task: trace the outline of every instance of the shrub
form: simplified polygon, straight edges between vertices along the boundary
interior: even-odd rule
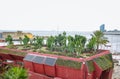
[[[3,74],[3,79],[28,79],[28,75],[27,70],[21,67],[15,67],[11,68]]]

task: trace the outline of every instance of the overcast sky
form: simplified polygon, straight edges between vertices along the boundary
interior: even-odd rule
[[[115,29],[119,29],[120,31],[120,0],[0,0],[0,30],[48,30],[52,31],[50,30],[75,31],[93,31],[99,29],[99,27],[101,24],[105,24],[107,30]]]

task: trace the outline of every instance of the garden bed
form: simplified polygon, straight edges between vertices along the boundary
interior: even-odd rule
[[[74,79],[72,78],[79,79],[83,79],[83,76],[88,73],[91,74],[91,78],[92,79],[92,77],[93,77],[97,78],[102,76],[102,72],[107,70],[109,73],[109,70],[113,69],[113,62],[111,53],[107,50],[102,50],[101,53],[96,54],[88,57],[84,57],[76,58],[64,56],[60,56],[52,54],[48,54],[35,52],[30,52],[21,50],[11,49],[6,48],[2,47],[0,49],[0,53],[5,54],[11,54],[17,56],[26,57],[26,55],[31,54],[38,56],[48,57],[52,58],[51,57],[55,58],[53,57],[57,58],[56,63],[55,61],[55,65],[51,66],[47,65],[45,66],[44,62],[43,65],[44,66],[40,68],[46,68],[44,73],[41,74],[46,75],[44,74],[49,75],[53,76],[51,77],[57,77],[55,76],[65,79]],[[29,63],[28,61],[27,64],[24,59],[24,63],[25,67],[26,65],[28,66],[24,68],[29,68],[30,71],[37,73],[39,73],[39,69],[37,72],[35,71],[34,70],[34,66],[32,61],[31,59]],[[95,76],[96,73],[97,75],[99,71],[99,75]],[[78,73],[81,73],[81,75],[80,77]],[[86,78],[87,79],[87,77],[90,75],[86,75]],[[41,65],[37,65],[38,68]],[[75,75],[72,76],[71,72],[72,73]],[[50,68],[50,72],[49,70]],[[53,72],[52,70],[53,68]],[[69,73],[70,71],[71,73]],[[31,61],[31,64],[30,63]],[[44,69],[43,70],[44,72]],[[83,74],[84,73],[86,74]],[[65,75],[66,74],[68,75]],[[108,76],[109,78],[109,75]]]
[[[44,59],[46,63],[46,58],[51,58],[56,59],[56,60],[55,64],[51,66],[50,64],[50,66],[43,62],[44,63],[40,64],[38,62],[39,66],[44,66],[42,67],[43,69],[44,67],[43,72],[45,68],[45,70],[45,74],[53,77],[57,77],[55,76],[65,79],[84,79],[83,77],[86,76],[86,78],[85,79],[89,78],[87,77],[92,77],[89,79],[94,79],[102,77],[104,79],[106,78],[111,79],[110,76],[111,75],[113,74],[109,73],[109,70],[111,73],[112,68],[113,70],[113,64],[114,66],[112,59],[111,53],[109,51],[105,50],[100,53],[87,58],[75,58],[63,56],[54,55],[50,54],[32,53],[27,54],[29,55],[36,55],[41,57],[45,57]],[[24,60],[26,65],[28,65],[26,66],[33,65],[28,69],[32,69],[33,73],[34,71],[34,61],[30,60],[31,61],[25,60]],[[106,74],[107,77],[104,78],[103,73]],[[40,72],[35,72],[38,73]],[[29,61],[29,65],[28,63]],[[26,68],[28,68],[27,66]],[[105,72],[106,71],[108,72]],[[89,75],[90,74],[92,75]]]
[[[86,43],[87,40],[86,37],[79,35],[75,35],[75,37],[71,36],[66,36],[66,33],[60,34],[57,36],[51,36],[47,38],[47,43],[45,44],[43,44],[44,37],[37,37],[30,41],[30,40],[26,35],[24,39],[20,39],[21,45],[15,46],[13,45],[12,38],[9,36],[6,41],[8,41],[8,46],[6,47],[0,47],[0,53],[11,56],[11,55],[15,56],[24,57],[23,62],[24,60],[24,67],[28,69],[29,71],[47,76],[48,76],[51,78],[58,77],[64,79],[111,79],[112,71],[114,66],[111,53],[107,50],[101,50],[99,49],[99,45],[103,44],[103,45],[107,43],[109,41],[105,39],[104,39],[103,35],[100,31],[96,31],[90,40]],[[36,68],[42,68],[40,69],[36,70],[38,69]]]

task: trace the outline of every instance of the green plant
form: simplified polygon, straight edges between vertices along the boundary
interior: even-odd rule
[[[75,45],[75,50],[78,56],[79,55],[84,51],[85,48],[86,38],[86,37],[78,35],[75,35],[75,41],[74,39]]]
[[[43,42],[44,38],[42,37],[38,37],[38,35],[35,39],[35,43],[34,44],[36,48],[41,48],[43,46]]]
[[[92,60],[89,61],[88,62],[87,60],[86,65],[88,69],[89,74],[90,73],[94,71],[95,70],[94,65]]]
[[[5,37],[5,42],[6,40],[8,47],[10,45],[11,48],[12,46],[14,43],[13,44],[13,39],[11,35],[8,35],[6,39]]]
[[[94,60],[98,65],[98,66],[104,70],[109,69],[107,68],[112,68],[114,64],[112,60],[111,59],[111,55],[109,54],[107,55],[105,55],[95,59]]]
[[[14,67],[13,64],[5,64],[7,65],[2,65],[1,64],[0,70],[0,79],[4,79],[4,78],[3,74],[11,68]],[[1,61],[1,63],[2,64],[3,61]]]
[[[28,75],[27,70],[21,67],[15,67],[11,68],[3,74],[3,79],[28,79]]]
[[[52,50],[55,42],[55,38],[53,36],[49,36],[51,37],[48,37],[47,42],[47,47],[51,50]]]
[[[67,50],[67,51],[71,53],[75,52],[75,45],[74,38],[73,37],[69,35],[67,39],[68,39]]]
[[[24,35],[24,37],[22,41],[24,46],[27,47],[30,40],[28,36],[26,35]]]
[[[110,41],[108,41],[106,37],[105,39],[103,32],[99,31],[95,31],[92,36],[93,37],[96,39],[96,47],[98,51],[100,45],[104,45],[108,43]]]
[[[90,51],[94,50],[95,52],[96,46],[96,38],[93,36],[89,41],[87,45],[88,52],[89,51]]]
[[[57,47],[62,48],[60,49],[59,50],[65,51],[66,47],[66,40],[67,36],[66,38],[66,32],[61,33],[63,34],[59,34],[59,35],[54,37],[54,47],[52,48]]]
[[[66,32],[61,33],[63,34],[59,34],[59,35],[54,37],[54,36],[49,37],[47,40],[47,45],[48,49],[52,50],[53,51],[65,52],[66,53],[69,55],[71,55],[67,53],[76,54],[78,56],[84,52],[91,52],[95,53],[98,49],[100,45],[104,45],[108,43],[110,41],[108,41],[106,37],[105,39],[103,32],[99,31],[95,31],[92,35],[92,37],[89,41],[88,44],[86,44],[87,40],[88,39],[84,36],[79,35],[75,35],[75,37],[68,35],[70,36],[66,36]]]
[[[61,58],[57,59],[56,64],[62,66],[64,66],[76,69],[80,69],[82,64],[83,63],[76,61],[68,60],[60,59]]]
[[[28,53],[26,52],[17,51],[13,50],[0,48],[0,52],[4,53],[5,54],[11,54],[19,56],[23,56],[22,57],[26,55]]]

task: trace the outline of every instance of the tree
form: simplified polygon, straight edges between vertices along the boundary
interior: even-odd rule
[[[87,48],[89,51],[95,50],[96,46],[96,38],[94,36],[88,41]]]
[[[28,79],[28,75],[27,70],[21,67],[13,67],[11,68],[3,74],[3,79]]]
[[[64,33],[58,35],[58,36],[55,37],[56,45],[61,46],[59,47],[64,46],[66,46],[66,32],[62,32]]]
[[[6,39],[5,37],[5,41],[7,42],[8,46],[11,46],[9,47],[13,46],[13,39],[11,35],[8,35]]]
[[[73,53],[74,53],[75,49],[75,45],[74,38],[72,36],[68,36],[67,40],[68,38],[67,50],[68,52]]]
[[[25,47],[27,47],[28,44],[30,40],[28,36],[26,35],[25,34],[23,39],[24,40],[22,40]]]
[[[63,35],[64,36],[66,36],[66,32],[64,30]]]
[[[61,40],[63,52],[64,51],[66,50],[66,44],[67,38],[65,30],[62,34],[62,40]]]
[[[63,34],[59,34],[59,35],[54,37],[54,47],[53,48],[57,51],[63,51],[61,52],[65,51],[66,47],[66,40],[67,36],[66,38],[66,32],[61,33]],[[49,41],[51,40],[49,39],[48,39]]]
[[[78,35],[75,35],[75,42],[74,40],[75,44],[75,50],[77,54],[78,55],[82,53],[84,51],[85,47],[86,39],[87,41],[86,37]]]
[[[44,38],[42,37],[37,36],[35,39],[35,44],[37,48],[41,48],[42,47]]]
[[[92,36],[93,37],[96,39],[96,47],[98,51],[100,45],[105,45],[110,41],[108,41],[106,37],[105,39],[103,32],[99,31],[95,31]]]
[[[53,36],[49,36],[51,37],[48,37],[47,42],[47,47],[52,50],[53,50],[53,47],[55,43],[55,38]]]

